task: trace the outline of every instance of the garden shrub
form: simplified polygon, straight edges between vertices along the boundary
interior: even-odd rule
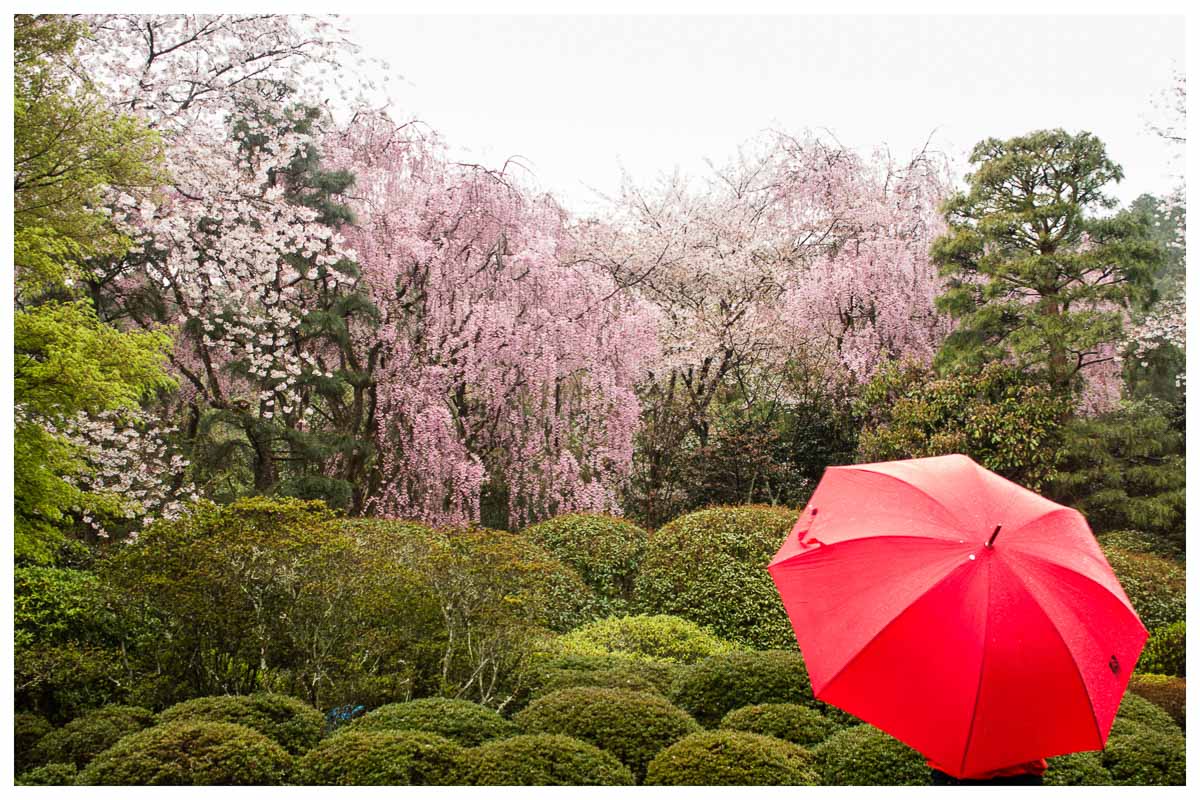
[[[672,702],[688,712],[706,727],[715,727],[728,711],[746,706],[769,703],[794,703],[813,705],[814,700],[811,686],[802,656],[796,651],[759,651],[715,656],[693,666],[672,685],[669,697]]]
[[[677,518],[652,534],[635,586],[637,609],[646,613],[676,615],[704,626],[722,638],[758,648],[794,646],[794,635],[774,584],[765,568],[798,516],[796,510],[784,507],[743,506],[709,508]]]
[[[118,648],[77,642],[37,644],[13,649],[13,663],[16,706],[36,711],[56,723],[69,721],[95,708],[131,700],[130,693],[112,681],[113,674],[126,674],[127,663]]]
[[[690,735],[659,752],[649,764],[644,782],[648,785],[670,785],[677,786],[700,785],[819,785],[821,779],[813,767],[813,756],[803,747],[769,736],[739,731],[724,730],[700,732]]]
[[[578,687],[589,687],[619,689],[665,695],[659,686],[636,670],[628,668],[616,668],[603,670],[560,670],[546,676],[541,685],[530,692],[530,700],[559,690]]]
[[[525,733],[563,734],[588,742],[613,754],[632,771],[638,780],[644,777],[646,766],[658,751],[700,728],[693,718],[660,696],[616,689],[576,688],[562,690],[534,700],[528,707],[514,716],[514,720]]]
[[[74,785],[78,774],[78,768],[73,763],[51,763],[20,773],[15,779],[15,785],[22,786],[45,786]]]
[[[316,745],[324,731],[324,718],[322,714],[298,699],[284,695],[262,693],[245,696],[216,696],[195,698],[172,706],[161,713],[160,721],[164,723],[185,720],[235,723],[248,727],[268,737],[293,755],[303,754]]]
[[[1104,553],[1142,622],[1148,630],[1153,631],[1158,628],[1184,621],[1186,614],[1186,585],[1184,568],[1177,563],[1154,555],[1130,551],[1111,546],[1103,548]]]
[[[1133,730],[1110,736],[1102,755],[1102,762],[1116,785],[1184,785],[1186,770],[1185,740],[1182,735],[1162,731],[1143,726],[1136,726]]]
[[[531,734],[496,740],[462,753],[461,784],[482,786],[493,785],[574,785],[629,786],[635,783],[634,774],[612,754],[593,745],[568,736],[552,734]]]
[[[931,778],[931,772],[923,757],[916,751],[871,725],[857,725],[835,733],[813,750],[823,784],[843,786],[892,785],[929,785]]]
[[[451,785],[455,783],[462,748],[442,736],[424,731],[366,730],[347,730],[325,740],[297,762],[292,783],[311,785]]]
[[[728,712],[720,722],[720,729],[754,733],[773,737],[804,746],[816,745],[843,727],[815,709],[807,706],[789,703],[769,703],[746,706]]]
[[[1128,530],[1117,530],[1097,534],[1097,539],[1103,548],[1117,548],[1127,552],[1153,555],[1175,561],[1182,561],[1185,555],[1174,543],[1159,536],[1140,531]]]
[[[291,758],[283,748],[262,734],[245,726],[231,723],[187,720],[158,725],[127,736],[95,758],[78,776],[77,783],[81,785],[280,785],[291,768]]]
[[[1183,620],[1151,631],[1151,635],[1139,659],[1136,669],[1142,672],[1169,675],[1180,677],[1186,677],[1186,625]]]
[[[1127,690],[1121,702],[1109,736],[1136,732],[1137,728],[1132,726],[1139,726],[1155,731],[1175,735],[1182,735],[1182,730],[1176,723],[1169,713],[1154,703],[1140,696],[1131,690]]]
[[[493,710],[469,701],[436,697],[382,706],[353,721],[344,731],[392,731],[413,730],[435,733],[465,747],[473,747],[491,740],[516,735],[517,726]]]
[[[25,712],[14,713],[14,774],[20,774],[34,766],[38,763],[33,754],[34,749],[40,739],[52,731],[55,727],[41,715]]]
[[[1186,731],[1186,682],[1184,678],[1166,675],[1134,673],[1129,682],[1129,691],[1154,703],[1168,713],[1174,721],[1182,730]]]
[[[526,528],[522,534],[554,555],[561,561],[575,570],[597,597],[599,612],[605,614],[619,613],[628,609],[633,596],[634,581],[647,545],[648,535],[644,529],[625,519],[599,514],[575,513],[558,516]]]
[[[1097,752],[1079,752],[1054,757],[1047,759],[1048,766],[1044,776],[1044,784],[1051,786],[1093,786],[1114,784],[1112,776],[1103,765],[1101,754]]]
[[[740,650],[738,646],[714,635],[699,625],[683,618],[666,615],[637,615],[620,617],[610,617],[586,624],[556,638],[553,644],[554,652],[564,655],[614,655],[637,660],[662,661],[670,663],[692,664],[710,656]]]
[[[69,763],[78,768],[83,768],[97,755],[112,746],[125,736],[153,725],[155,721],[154,714],[147,709],[133,706],[111,705],[94,710],[52,731],[42,738],[34,748],[33,755],[38,764]]]
[[[116,616],[109,608],[105,591],[97,575],[88,571],[51,567],[16,567],[13,574],[14,588],[13,614],[15,646],[21,648],[37,643],[55,643],[97,641],[116,634],[118,627]]]
[[[641,659],[636,660],[617,655],[590,656],[582,655],[566,655],[547,658],[536,663],[534,670],[541,673],[543,681],[551,679],[557,675],[565,673],[623,671],[643,677],[654,685],[658,691],[664,695],[668,693],[673,682],[682,674],[688,670],[688,666],[669,662],[660,662]]]

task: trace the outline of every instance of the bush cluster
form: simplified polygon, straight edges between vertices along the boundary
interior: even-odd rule
[[[659,752],[648,766],[645,781],[646,785],[819,785],[821,779],[813,768],[813,755],[801,747],[774,737],[739,731],[723,730],[701,732],[690,735]]]
[[[802,656],[795,651],[758,651],[714,656],[692,667],[673,684],[670,694],[671,701],[689,713],[706,727],[715,727],[728,711],[746,706],[769,703],[792,703],[812,705],[814,701],[812,690]]]
[[[493,710],[469,701],[436,697],[382,706],[355,720],[342,731],[348,732],[371,731],[404,731],[409,730],[435,733],[464,747],[473,747],[488,741],[515,735],[518,727]]]
[[[741,648],[714,635],[699,625],[683,618],[667,615],[637,615],[618,617],[610,617],[589,623],[556,638],[554,642],[554,653],[561,655],[603,656],[614,655],[631,659],[691,664],[713,655],[737,651]]]
[[[1123,697],[1109,735],[1132,734],[1143,728],[1172,735],[1182,735],[1182,730],[1176,723],[1169,713],[1154,703],[1129,690]]]
[[[37,763],[33,755],[33,751],[39,740],[54,729],[50,722],[40,715],[26,712],[19,712],[14,715],[14,773],[19,775]]]
[[[198,698],[177,704],[163,711],[160,716],[160,722],[193,721],[223,722],[239,724],[263,734],[293,755],[305,753],[317,744],[324,731],[324,718],[322,714],[298,699],[284,695],[262,693],[245,696],[215,696]]]
[[[1184,785],[1186,772],[1185,740],[1182,735],[1154,729],[1144,726],[1135,726],[1110,735],[1102,756],[1103,766],[1109,771],[1115,785]]]
[[[634,774],[613,755],[591,744],[568,736],[552,734],[530,734],[494,741],[463,752],[461,760],[460,783],[467,785],[553,785],[558,786],[573,785],[622,786],[635,785]]]
[[[45,786],[74,785],[78,776],[78,769],[74,764],[66,763],[50,763],[26,771],[16,776],[14,785],[23,786]]]
[[[720,728],[766,735],[804,746],[817,745],[842,727],[839,723],[825,716],[814,708],[792,703],[769,703],[742,707],[728,712],[720,722]]]
[[[837,732],[815,748],[816,765],[824,784],[842,786],[893,785],[928,785],[930,781],[930,770],[922,756],[911,748],[870,725],[857,725]]]
[[[451,785],[457,782],[458,764],[462,748],[442,736],[422,731],[404,730],[347,730],[323,741],[297,762],[292,782],[308,785]]]
[[[1048,766],[1044,776],[1044,784],[1051,786],[1085,786],[1112,785],[1113,777],[1103,765],[1101,754],[1097,752],[1079,752],[1055,757],[1048,759]]]
[[[634,581],[647,545],[648,535],[646,531],[628,520],[599,514],[574,513],[562,515],[526,528],[522,533],[529,539],[549,551],[561,561],[575,570],[596,595],[600,612],[606,614],[619,613],[629,608],[633,597]]]
[[[1184,568],[1177,563],[1154,555],[1126,550],[1118,547],[1103,547],[1104,553],[1142,622],[1151,631],[1185,620],[1186,613],[1186,585]]]
[[[1186,730],[1186,682],[1184,678],[1166,675],[1136,673],[1130,678],[1129,691],[1154,703],[1168,713],[1174,721],[1182,730]]]
[[[1186,677],[1186,622],[1180,621],[1151,631],[1151,635],[1138,661],[1137,670],[1141,672],[1160,674],[1182,677]]]
[[[262,734],[243,725],[204,721],[179,721],[158,725],[127,736],[97,756],[78,776],[77,783],[81,785],[278,785],[283,783],[291,768],[291,758],[283,748]]]
[[[143,708],[132,706],[113,705],[96,709],[46,734],[34,747],[33,756],[37,764],[71,764],[78,768],[84,767],[97,755],[110,747],[127,735],[141,730],[154,724],[155,718],[152,712]]]

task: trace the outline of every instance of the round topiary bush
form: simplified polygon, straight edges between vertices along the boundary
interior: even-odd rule
[[[34,748],[40,740],[54,729],[53,725],[41,715],[25,712],[14,713],[14,774],[20,774],[33,767],[39,763],[33,753]]]
[[[127,736],[95,758],[78,776],[78,785],[281,785],[291,768],[291,758],[285,750],[266,736],[243,725],[220,722],[184,720],[155,726]]]
[[[1102,549],[1143,624],[1151,631],[1175,623],[1184,621],[1186,614],[1186,585],[1184,568],[1177,563],[1151,554],[1135,552],[1112,546]]]
[[[1139,659],[1136,669],[1143,672],[1181,677],[1186,677],[1186,623],[1181,621],[1151,631],[1150,637]]]
[[[813,768],[813,756],[802,747],[773,737],[740,731],[724,730],[695,733],[686,737],[660,752],[649,764],[645,781],[646,785],[670,785],[677,786],[700,785],[820,785],[819,775]]]
[[[127,735],[141,730],[154,724],[155,718],[153,713],[147,709],[134,706],[111,705],[94,710],[45,735],[34,748],[34,758],[38,764],[69,763],[81,769],[97,755],[110,747]]]
[[[816,745],[843,727],[812,708],[797,704],[773,703],[747,706],[728,712],[720,722],[720,729],[747,732],[770,736],[803,746]]]
[[[661,694],[667,694],[675,680],[689,669],[687,665],[638,659],[632,659],[617,655],[590,656],[580,655],[566,655],[539,660],[534,666],[533,671],[537,674],[534,679],[534,683],[543,684],[555,676],[568,673],[623,671],[630,674],[635,674],[652,683]]]
[[[79,772],[74,764],[66,763],[51,763],[22,772],[15,779],[15,785],[22,786],[45,786],[74,785]]]
[[[344,731],[392,731],[413,730],[435,733],[465,747],[473,747],[488,741],[515,735],[518,731],[517,726],[492,709],[468,701],[436,697],[382,706],[353,721]]]
[[[772,703],[794,703],[811,705],[815,703],[807,672],[801,654],[791,651],[759,651],[715,656],[695,665],[672,685],[669,697],[673,703],[688,712],[706,727],[715,727],[728,711],[750,705]]]
[[[546,676],[540,687],[531,691],[530,699],[535,699],[550,693],[569,688],[584,687],[619,689],[665,695],[659,686],[638,671],[628,668],[615,668],[603,670],[562,670]]]
[[[1048,759],[1048,766],[1044,776],[1044,784],[1052,786],[1092,786],[1113,784],[1113,777],[1103,765],[1100,752],[1080,752],[1055,757]]]
[[[591,744],[564,735],[534,734],[494,741],[464,752],[461,761],[461,784],[478,786],[497,785],[579,785],[622,786],[635,785],[634,774],[613,755]]]
[[[1132,691],[1128,690],[1123,697],[1109,735],[1128,734],[1134,733],[1141,727],[1172,735],[1182,735],[1183,731],[1166,711],[1154,703],[1140,696]]]
[[[857,725],[834,734],[813,750],[817,768],[824,784],[844,786],[888,785],[930,785],[931,772],[923,757],[916,751],[885,733],[870,725]]]
[[[554,652],[561,655],[621,656],[630,659],[692,664],[714,655],[742,650],[743,648],[717,637],[699,625],[683,618],[667,615],[637,615],[620,617],[610,617],[586,624],[556,638],[553,644]]]
[[[1185,740],[1183,736],[1142,726],[1138,729],[1116,735],[1110,735],[1102,756],[1102,765],[1109,771],[1115,785],[1184,785],[1186,776],[1185,753]]]
[[[722,638],[759,648],[794,646],[794,635],[776,588],[765,568],[798,516],[795,510],[782,507],[744,506],[711,508],[681,516],[653,533],[634,587],[637,608],[645,613],[674,615],[700,623]]]
[[[562,515],[529,527],[522,531],[523,535],[552,553],[562,562],[575,569],[582,579],[596,594],[600,611],[605,614],[618,613],[627,609],[633,596],[634,581],[646,548],[648,535],[646,531],[628,520],[599,514],[574,513]]]
[[[1129,691],[1154,703],[1168,713],[1181,730],[1186,730],[1186,679],[1178,677],[1165,675],[1135,673],[1131,678],[1129,684]]]
[[[567,735],[592,744],[613,754],[632,771],[638,780],[644,777],[646,766],[658,751],[700,728],[689,715],[660,696],[616,689],[577,688],[562,690],[534,700],[528,707],[514,716],[514,720],[524,732]]]
[[[292,755],[298,755],[308,751],[320,740],[324,729],[324,717],[320,712],[298,699],[284,695],[263,693],[245,696],[216,696],[196,698],[172,706],[160,713],[160,721],[165,723],[183,720],[225,722],[243,725],[261,733],[280,745]]]
[[[462,748],[444,737],[429,732],[408,730],[349,730],[326,739],[297,762],[291,782],[307,785],[451,785],[456,783]]]

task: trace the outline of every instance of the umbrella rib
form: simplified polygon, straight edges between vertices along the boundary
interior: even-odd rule
[[[1084,579],[1100,588],[1118,600],[1127,610],[1131,610],[1136,620],[1145,627],[1137,615],[1136,610],[1132,610],[1132,605],[1127,596],[1123,599],[1111,590],[1111,588],[1082,572],[1077,571],[1062,563],[1022,549],[1016,551],[1018,558],[1028,558],[1059,569],[1065,570]]]
[[[987,559],[987,603],[985,607],[983,643],[976,690],[971,717],[967,731],[967,737],[963,747],[963,751],[959,769],[960,776],[965,775],[965,767],[973,735],[982,689],[988,649],[988,633],[990,626],[991,585],[992,577],[991,573],[992,567],[991,563],[993,559]]]
[[[891,474],[862,468],[854,465],[838,467],[834,469],[851,471],[883,477],[893,480],[927,498],[941,508],[960,529],[970,527],[941,500],[934,496],[918,485]]]

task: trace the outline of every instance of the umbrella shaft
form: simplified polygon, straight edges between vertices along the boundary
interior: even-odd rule
[[[989,548],[991,548],[1002,526],[1001,525],[997,525],[991,536],[985,545]]]

